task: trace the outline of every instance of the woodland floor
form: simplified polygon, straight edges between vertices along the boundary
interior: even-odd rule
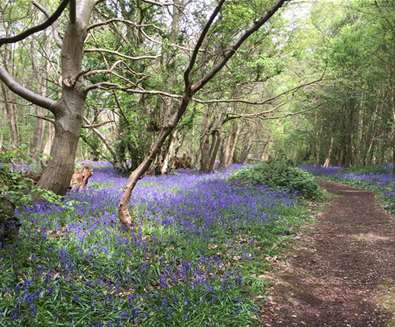
[[[262,314],[263,327],[289,327],[293,326],[324,327],[362,327],[395,326],[394,314],[395,310],[395,219],[384,211],[376,201],[373,193],[330,182],[324,181],[320,184],[334,196],[322,213],[318,214],[317,221],[314,227],[298,236],[294,248],[286,256],[285,260],[277,262],[274,271],[267,276],[272,282],[267,303]]]

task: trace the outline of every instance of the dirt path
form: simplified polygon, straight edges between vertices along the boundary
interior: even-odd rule
[[[319,214],[316,225],[297,240],[296,245],[284,262],[279,263],[274,272],[267,276],[272,279],[273,286],[269,293],[268,303],[264,307],[262,314],[262,326],[283,327],[299,326],[318,327],[362,327],[395,326],[391,311],[395,313],[395,219],[389,215],[376,203],[373,194],[330,182],[321,182],[322,186],[335,195],[334,199],[328,204],[323,213]]]

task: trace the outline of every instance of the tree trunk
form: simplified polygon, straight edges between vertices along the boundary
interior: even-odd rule
[[[392,159],[393,169],[392,171],[395,176],[395,107],[393,110],[393,121],[392,138]]]
[[[237,162],[240,163],[245,163],[247,160],[249,156],[251,150],[253,146],[253,140],[251,137],[247,139],[247,144],[244,145],[242,150],[241,150],[240,154],[237,159],[238,159]]]
[[[35,128],[33,136],[30,145],[30,152],[35,160],[39,154],[43,151],[44,145],[45,128],[46,124],[44,120],[39,118],[36,118]],[[45,63],[42,68],[44,73],[41,78],[41,94],[47,97],[48,93],[47,91],[48,89],[48,73],[50,69],[50,65],[49,61],[45,61]],[[34,57],[32,57],[32,61],[33,71],[34,75],[41,76],[37,67]],[[36,115],[39,116],[45,114],[41,108],[37,107],[35,111]],[[31,51],[34,52],[34,47],[32,42],[31,47]],[[46,51],[50,52],[49,46],[46,46]]]
[[[331,136],[330,144],[327,157],[323,165],[324,168],[326,168],[330,167],[331,164],[331,160],[333,149],[334,138],[332,137]]]
[[[200,148],[200,170],[203,171],[208,171],[208,167],[210,159],[210,135],[209,135],[205,133],[203,136],[203,137]]]
[[[227,145],[227,150],[225,150],[225,167],[231,165],[234,161],[235,152],[237,143],[239,138],[241,129],[239,124],[236,121],[236,126],[234,126],[229,142]]]
[[[57,194],[65,194],[69,186],[72,175],[74,171],[74,161],[80,134],[81,118],[74,116],[65,115],[55,121],[55,135],[52,146],[50,155],[50,159],[42,175],[38,184],[42,188],[51,190]]]
[[[87,29],[92,10],[95,4],[95,0],[85,0],[77,2],[75,22],[70,19],[68,27],[64,36],[61,55],[62,61],[62,98],[59,102],[55,114],[55,135],[50,155],[50,159],[42,175],[38,184],[41,187],[52,191],[58,194],[65,194],[69,186],[74,169],[74,164],[81,127],[86,95],[84,83],[78,77],[81,71],[84,52],[83,47],[87,33]]]
[[[210,148],[208,165],[207,167],[207,171],[205,172],[211,172],[218,167],[216,165],[216,160],[221,141],[221,139],[220,134],[218,130],[215,130],[212,135],[212,143]]]
[[[177,155],[178,151],[182,144],[182,136],[180,132],[181,131],[175,130],[172,135],[169,147],[164,160],[163,159],[163,164],[161,168],[161,174],[165,174],[169,173],[172,168],[173,168],[174,160]]]
[[[1,87],[3,95],[4,104],[6,112],[7,119],[9,126],[11,138],[11,144],[13,148],[17,148],[20,144],[20,137],[18,129],[16,112],[15,103],[16,100],[14,95],[9,93],[7,89],[5,87],[3,83]]]
[[[53,144],[55,134],[55,130],[53,124],[49,124],[47,130],[47,139],[44,145],[43,150],[43,155],[45,159],[49,158],[51,149]]]

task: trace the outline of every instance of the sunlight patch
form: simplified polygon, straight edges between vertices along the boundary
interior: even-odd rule
[[[382,241],[387,241],[391,239],[390,237],[383,236],[370,232],[368,233],[363,233],[352,235],[352,239],[353,238],[359,241],[371,242]]]
[[[389,313],[391,313],[391,318],[388,327],[395,327],[395,286],[392,280],[388,280],[384,282],[379,286],[379,292],[377,296],[376,295],[376,300],[379,306],[380,306]]]

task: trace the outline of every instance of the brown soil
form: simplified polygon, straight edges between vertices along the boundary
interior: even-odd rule
[[[294,248],[287,255],[285,261],[279,262],[273,272],[267,276],[272,282],[272,287],[262,313],[262,327],[289,327],[293,326],[322,327],[371,327],[391,326],[393,315],[391,303],[395,298],[388,300],[388,296],[394,295],[395,277],[395,219],[384,211],[377,203],[372,193],[326,181],[321,183],[330,193],[335,194],[334,198],[317,218],[317,222],[312,229],[297,237]]]

